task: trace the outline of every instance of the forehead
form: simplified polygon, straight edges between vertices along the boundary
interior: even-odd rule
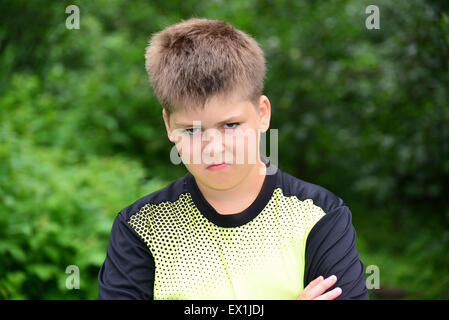
[[[181,127],[192,126],[193,121],[201,121],[201,125],[208,126],[213,126],[230,121],[241,121],[253,115],[254,111],[254,105],[249,101],[239,101],[228,99],[229,100],[221,99],[215,99],[207,103],[204,108],[194,108],[176,111],[171,115],[171,122],[177,127]]]

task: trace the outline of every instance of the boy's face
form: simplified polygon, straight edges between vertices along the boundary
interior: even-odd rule
[[[226,99],[214,98],[203,109],[179,111],[172,113],[169,118],[163,109],[163,116],[169,139],[175,143],[184,165],[199,182],[208,187],[217,190],[227,190],[241,183],[248,175],[252,169],[261,165],[259,153],[259,134],[268,130],[270,118],[270,103],[267,97],[262,95],[259,99],[258,109],[249,101],[243,101],[231,97]],[[213,166],[221,163],[225,165]]]

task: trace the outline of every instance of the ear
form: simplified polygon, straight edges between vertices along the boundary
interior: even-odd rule
[[[271,112],[271,107],[270,102],[266,96],[265,95],[261,95],[259,99],[258,109],[260,124],[259,128],[262,132],[266,132],[268,129],[270,124]]]
[[[168,139],[173,142],[171,136],[170,121],[169,117],[166,112],[164,107],[162,110],[162,114],[163,118],[167,133]]]

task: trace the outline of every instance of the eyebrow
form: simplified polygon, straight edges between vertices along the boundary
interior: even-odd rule
[[[217,123],[216,124],[216,125],[220,125],[225,123],[229,123],[234,121],[234,122],[241,116],[232,116],[224,120]],[[178,127],[192,127],[193,125],[193,121],[197,121],[195,120],[194,120],[190,123],[176,123],[175,121],[175,126]]]

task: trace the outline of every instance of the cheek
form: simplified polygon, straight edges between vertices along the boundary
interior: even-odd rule
[[[184,164],[192,164],[194,159],[193,155],[194,155],[195,151],[193,148],[194,146],[193,139],[189,137],[183,137],[176,145],[176,146]]]
[[[185,164],[185,166],[187,169],[192,175],[200,177],[204,175],[204,170],[202,170],[202,166],[197,164]]]
[[[203,154],[205,151],[205,147],[204,143],[201,139],[201,136],[197,135],[199,136],[188,137],[184,139],[179,143],[177,144],[177,148],[180,155],[184,163],[185,164],[204,165],[204,160],[205,154]],[[227,149],[230,150],[232,149]],[[225,152],[228,153],[230,152]]]
[[[257,132],[253,129],[247,129],[240,132],[233,138],[233,144],[228,144],[228,150],[232,150],[232,154],[233,153],[237,160],[245,158],[243,162],[242,161],[236,162],[239,164],[245,163],[252,164],[256,164],[255,160],[257,156],[258,151],[259,139]]]

